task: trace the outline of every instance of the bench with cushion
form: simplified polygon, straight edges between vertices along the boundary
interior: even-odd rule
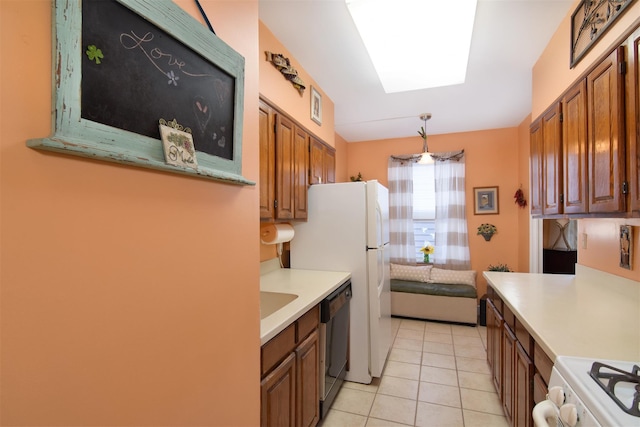
[[[391,314],[397,316],[471,324],[477,324],[477,293],[475,281],[476,272],[471,270],[461,271],[441,269],[429,266],[418,266],[391,264]]]

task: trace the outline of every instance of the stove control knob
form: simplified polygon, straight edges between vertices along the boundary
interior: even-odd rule
[[[548,394],[548,398],[558,407],[562,406],[565,402],[565,394],[563,388],[560,386],[554,386],[549,389]]]
[[[576,406],[568,403],[561,406],[559,411],[560,413],[560,418],[564,423],[570,427],[575,427],[578,422],[578,412]]]

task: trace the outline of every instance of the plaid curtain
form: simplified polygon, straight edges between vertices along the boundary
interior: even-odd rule
[[[413,224],[413,164],[416,160],[414,156],[401,157],[391,156],[388,162],[389,206],[390,256],[390,262],[401,264],[416,264]]]
[[[465,203],[465,172],[464,151],[440,153],[433,155],[435,162],[435,195],[436,199],[435,242],[435,257],[438,267],[456,270],[467,270],[471,268]]]

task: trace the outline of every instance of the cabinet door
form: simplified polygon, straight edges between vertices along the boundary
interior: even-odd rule
[[[293,166],[294,162],[295,127],[292,121],[277,113],[276,122],[276,148],[275,153],[276,157],[275,178],[276,187],[275,191],[276,201],[276,205],[275,210],[277,219],[293,219],[295,214],[294,209],[294,170]]]
[[[542,120],[539,119],[532,123],[530,130],[530,156],[531,190],[530,199],[531,215],[541,215],[542,213],[543,170],[543,149]]]
[[[310,145],[309,149],[310,153],[310,184],[320,184],[324,183],[323,178],[324,147],[322,143],[311,136],[310,141]]]
[[[261,101],[259,107],[259,130],[260,164],[259,186],[260,198],[260,219],[275,219],[274,205],[275,195],[275,185],[274,181],[275,173],[275,116],[272,109]]]
[[[520,427],[529,427],[533,426],[532,414],[533,406],[532,382],[534,369],[534,364],[520,343],[516,342],[515,350],[514,354],[515,358],[514,398],[514,425]]]
[[[320,357],[319,336],[317,328],[302,342],[296,350],[297,376],[296,384],[297,398],[296,397],[297,406],[296,413],[297,425],[303,427],[315,426],[318,422],[320,416],[319,397],[319,365]]]
[[[327,183],[335,183],[335,150],[329,147],[326,147],[323,158],[323,174]]]
[[[623,212],[625,208],[625,199],[622,187],[625,178],[624,97],[624,78],[621,74],[621,63],[625,49],[621,47],[600,63],[587,77],[588,111],[588,148],[590,184],[589,195],[589,212]]]
[[[629,133],[630,149],[630,195],[631,210],[640,212],[640,106],[640,29],[630,36],[629,63],[629,77],[630,87],[628,91],[629,109],[627,116],[629,123],[627,127]]]
[[[561,104],[557,103],[548,110],[542,117],[543,157],[543,164],[542,209],[544,215],[557,214],[562,213],[562,199],[561,197],[563,177],[561,156],[562,148]]]
[[[563,210],[564,214],[587,213],[588,182],[587,171],[587,154],[586,150],[587,136],[586,93],[586,80],[581,80],[565,94],[562,100],[562,128],[563,132],[562,143],[563,148],[564,196]]]
[[[501,344],[502,338],[502,317],[493,303],[490,299],[487,302],[487,308],[486,312],[487,318],[487,359],[490,369],[493,382],[499,397],[502,398],[502,369],[501,365],[502,353],[502,348]]]
[[[277,427],[285,426],[294,427],[296,407],[295,403],[296,393],[296,358],[293,352],[287,358],[266,377],[261,382],[261,426],[266,427],[270,426]]]
[[[516,341],[515,335],[505,322],[503,324],[503,351],[502,364],[503,368],[502,372],[503,388],[502,403],[504,412],[509,425],[514,425],[513,421],[514,411],[514,384],[515,374],[514,369]]]
[[[309,150],[309,141],[308,134],[298,127],[296,127],[295,134],[294,150],[293,177],[294,181],[293,185],[294,191],[294,217],[297,219],[306,219],[308,211],[307,200],[307,174]]]

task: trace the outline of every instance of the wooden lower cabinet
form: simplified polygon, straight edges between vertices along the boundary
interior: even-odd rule
[[[296,350],[297,375],[296,382],[297,403],[296,407],[297,411],[296,417],[299,421],[299,425],[304,427],[315,426],[318,422],[320,417],[319,396],[319,385],[318,381],[320,373],[319,370],[320,354],[319,333],[315,329],[311,334]]]
[[[503,374],[502,397],[502,404],[505,415],[509,424],[514,426],[514,402],[515,398],[514,394],[515,368],[516,336],[505,322],[503,325],[503,345],[502,370]]]
[[[533,427],[532,412],[535,403],[546,399],[547,387],[553,363],[536,342],[517,317],[516,313],[512,313],[504,303],[497,296],[495,303],[490,295],[487,301],[487,359],[493,382],[502,405],[505,416],[509,425],[515,427]],[[487,293],[491,295],[496,293],[490,286]]]
[[[320,368],[319,313],[319,307],[316,306],[271,340],[261,347],[261,427],[314,427],[320,420],[319,392]]]
[[[261,381],[261,426],[265,427],[270,426],[295,426],[295,406],[296,374],[296,360],[295,356],[292,352],[286,359]]]
[[[533,405],[532,392],[532,383],[534,366],[532,361],[520,343],[516,341],[514,368],[514,391],[513,395],[514,403],[514,412],[513,417],[514,425],[518,426],[529,427],[533,427],[532,416]]]
[[[498,393],[498,397],[502,399],[502,326],[503,320],[501,315],[495,306],[492,300],[487,300],[487,308],[486,312],[487,320],[487,359],[494,385]]]

